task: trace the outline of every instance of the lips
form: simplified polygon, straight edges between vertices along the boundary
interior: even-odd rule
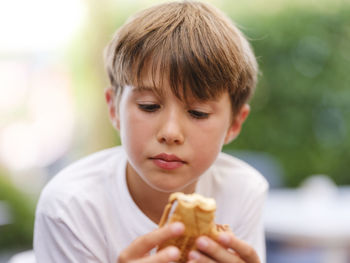
[[[185,161],[184,161],[175,155],[171,154],[162,153],[160,154],[150,158],[156,166],[157,166],[162,169],[169,170],[173,170],[179,168],[185,164]]]

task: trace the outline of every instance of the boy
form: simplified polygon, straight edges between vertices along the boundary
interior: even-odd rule
[[[236,158],[220,153],[222,146],[236,138],[249,112],[248,100],[256,85],[257,65],[248,43],[238,29],[219,11],[205,3],[184,1],[158,5],[140,12],[119,29],[106,50],[106,65],[111,85],[104,91],[112,124],[120,133],[122,146],[96,153],[66,168],[53,179],[42,193],[36,215],[34,247],[38,262],[173,262],[179,258],[179,250],[172,246],[155,253],[155,248],[165,240],[184,233],[184,224],[176,223],[158,229],[157,225],[170,193],[177,191],[188,193],[196,192],[217,199],[216,223],[229,224],[234,233],[224,232],[217,243],[205,236],[197,239],[198,250],[189,252],[189,262],[242,262],[251,263],[264,262],[264,240],[262,220],[262,207],[268,184],[257,171]]]

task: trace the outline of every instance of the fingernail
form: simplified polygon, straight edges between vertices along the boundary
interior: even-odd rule
[[[167,253],[170,259],[172,260],[176,260],[179,256],[179,250],[177,248],[173,247],[169,247],[167,251]]]
[[[231,238],[228,234],[224,233],[221,233],[219,236],[219,241],[224,244],[228,244],[229,243]]]
[[[198,247],[202,249],[206,249],[204,248],[208,247],[209,244],[207,239],[204,237],[200,237],[197,242]]]
[[[172,232],[175,234],[177,234],[182,233],[184,229],[184,225],[183,224],[179,222],[174,222],[176,223],[172,223],[170,227]]]
[[[192,260],[196,260],[200,258],[200,254],[196,251],[190,251],[188,257],[189,255],[189,259]]]

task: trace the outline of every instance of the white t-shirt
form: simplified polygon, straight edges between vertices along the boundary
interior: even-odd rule
[[[85,262],[116,263],[118,254],[136,238],[159,227],[145,215],[132,200],[126,184],[126,155],[122,147],[115,147],[91,155],[75,163],[62,171],[50,181],[43,191],[38,204],[36,214],[34,238],[34,249],[38,263],[78,263]],[[231,156],[220,153],[214,164],[201,176],[196,187],[196,192],[215,199],[217,204],[216,223],[223,224],[229,224],[236,236],[248,242],[257,250],[262,262],[265,262],[265,245],[262,216],[264,201],[268,186],[266,180],[254,169],[245,163]]]

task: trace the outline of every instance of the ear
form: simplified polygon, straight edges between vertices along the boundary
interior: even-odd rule
[[[228,144],[238,136],[241,130],[242,126],[244,122],[248,116],[250,112],[250,108],[249,104],[244,104],[232,122],[232,123],[227,132],[225,139],[224,144]]]
[[[104,93],[108,109],[109,117],[112,124],[115,129],[120,130],[120,121],[118,112],[120,112],[116,108],[115,98],[115,94],[114,90],[110,87],[109,87],[104,90]]]

